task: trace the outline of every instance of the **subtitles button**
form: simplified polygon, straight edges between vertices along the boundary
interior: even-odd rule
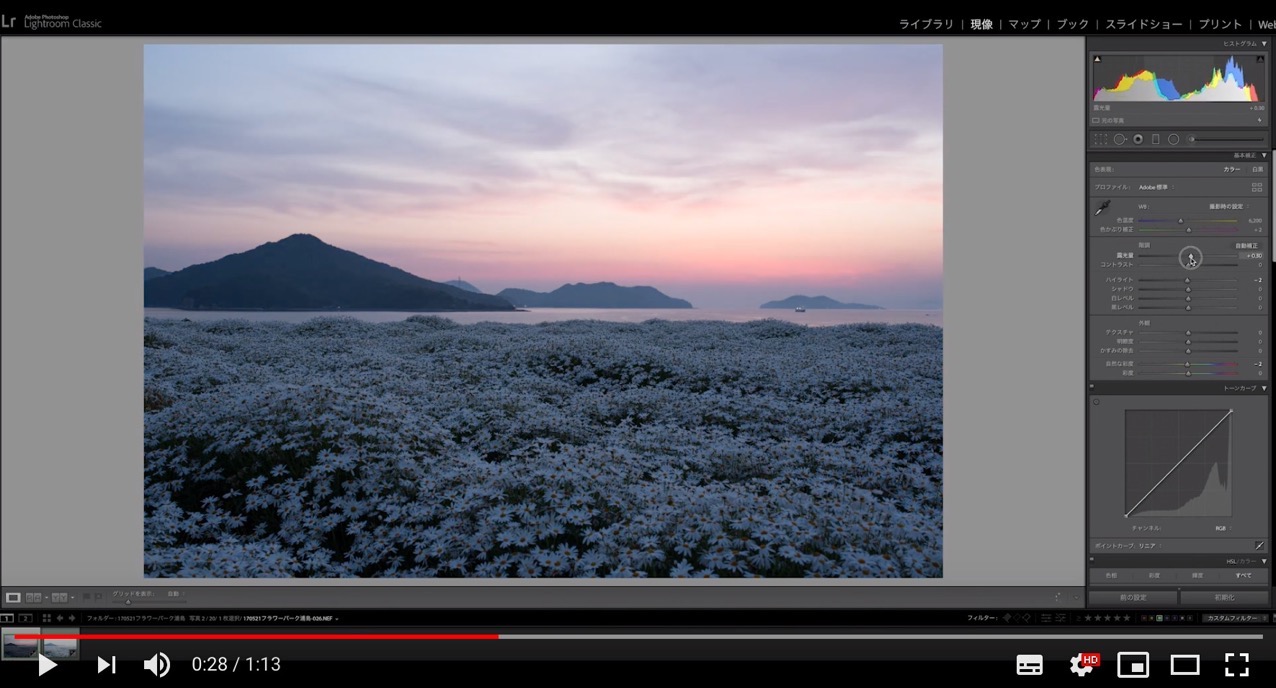
[[[1019,654],[1016,659],[1016,674],[1022,676],[1039,676],[1043,674],[1044,666],[1044,659],[1043,655],[1037,654]]]

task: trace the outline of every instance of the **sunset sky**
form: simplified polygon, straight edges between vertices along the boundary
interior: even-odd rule
[[[433,280],[465,279],[489,294],[510,286],[547,291],[566,283],[603,281],[652,286],[702,308],[753,308],[765,301],[802,293],[901,308],[939,308],[942,296],[942,48],[924,45],[150,45],[145,49],[145,265],[175,270],[300,232]]]

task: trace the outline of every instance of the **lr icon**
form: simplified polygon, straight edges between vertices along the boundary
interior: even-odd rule
[[[13,28],[15,19],[2,15],[0,15],[0,28]]]

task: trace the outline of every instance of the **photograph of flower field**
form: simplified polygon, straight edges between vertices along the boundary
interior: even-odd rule
[[[933,578],[943,576],[942,49],[924,45],[473,45],[395,46],[147,46],[143,354],[144,570],[149,578]]]

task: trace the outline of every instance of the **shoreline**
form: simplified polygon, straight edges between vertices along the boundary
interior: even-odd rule
[[[143,309],[144,320],[182,320],[205,321],[222,320],[273,321],[298,323],[317,318],[351,318],[369,322],[400,322],[414,316],[431,316],[451,320],[460,324],[487,322],[511,324],[533,324],[589,320],[634,323],[656,320],[674,322],[697,321],[715,321],[741,323],[769,320],[814,327],[861,323],[897,324],[914,323],[943,327],[943,310],[905,309],[864,310],[860,309],[825,309],[800,312],[778,309],[592,309],[544,308],[509,311],[227,311],[160,309]]]

